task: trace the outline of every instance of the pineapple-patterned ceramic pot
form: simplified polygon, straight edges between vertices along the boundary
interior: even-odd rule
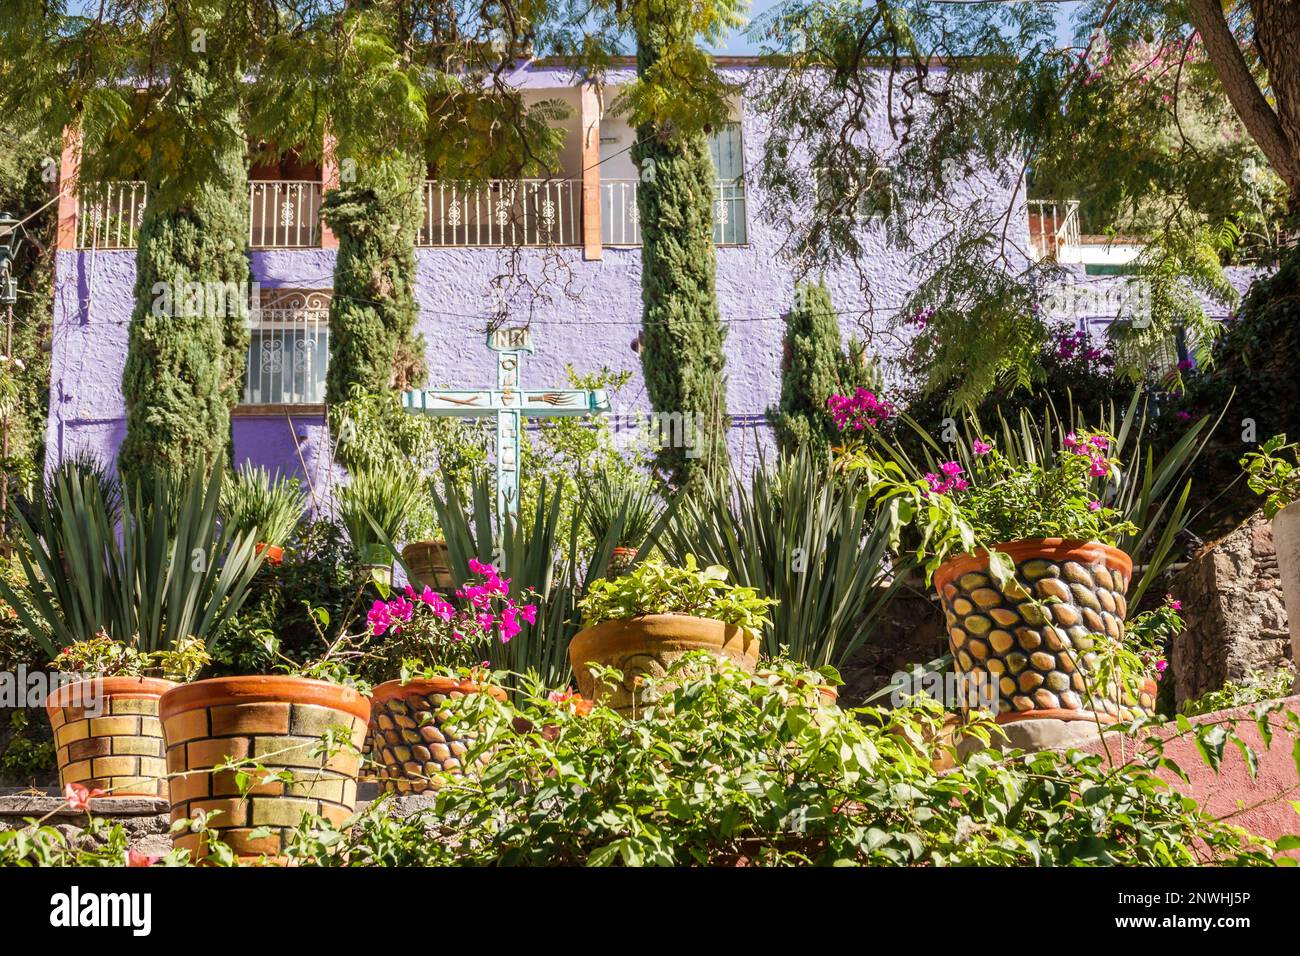
[[[938,568],[933,579],[946,616],[950,647],[958,673],[989,689],[1002,723],[1027,718],[1085,719],[1111,722],[1150,715],[1154,708],[1154,681],[1147,681],[1137,701],[1110,688],[1095,687],[1090,678],[1098,660],[1094,648],[1099,634],[1122,640],[1127,610],[1126,593],[1132,572],[1132,560],[1122,551],[1104,544],[1056,539],[1030,539],[993,546],[1011,557],[1016,573],[1006,587],[999,587],[989,572],[986,552],[952,558]]]

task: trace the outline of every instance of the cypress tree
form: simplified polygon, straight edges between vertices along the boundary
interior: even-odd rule
[[[715,173],[706,136],[701,132],[677,132],[650,124],[639,125],[631,156],[641,170],[638,197],[642,244],[643,328],[641,358],[649,398],[655,411],[698,423],[702,448],[662,447],[656,463],[663,476],[678,486],[691,484],[727,469],[727,426],[723,344],[725,333],[719,315],[716,295],[713,226]],[[688,29],[675,21],[674,7],[666,5],[663,20],[637,24],[637,66],[640,77],[650,71],[675,31]]]
[[[840,390],[844,373],[848,371],[849,363],[842,350],[840,328],[829,293],[823,282],[814,285],[806,282],[797,285],[794,304],[786,318],[780,407],[768,413],[781,451],[793,451],[803,445],[823,453],[838,439],[838,431],[827,409],[827,399]]]
[[[193,117],[196,125],[220,132],[210,139],[211,152],[202,164],[203,175],[192,183],[169,179],[155,171],[147,176],[150,191],[139,233],[134,305],[122,384],[127,413],[127,433],[119,454],[119,467],[125,480],[151,479],[154,472],[183,473],[200,461],[229,460],[232,452],[230,410],[241,396],[248,341],[249,264],[245,250],[247,231],[247,148],[237,106],[231,98],[232,75],[216,78],[203,57],[181,57],[171,70],[171,121]],[[224,121],[212,123],[213,114]]]
[[[420,212],[419,185],[423,178],[422,163],[410,157],[395,157],[369,164],[357,182],[329,192],[322,203],[322,216],[339,239],[330,316],[330,360],[327,374],[326,401],[334,406],[346,401],[357,386],[368,392],[411,387],[424,380],[423,344],[413,336],[419,314],[414,292],[416,269],[414,247]]]

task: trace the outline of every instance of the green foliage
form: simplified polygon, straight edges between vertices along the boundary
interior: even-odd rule
[[[861,486],[853,475],[827,472],[826,464],[806,448],[779,460],[775,466],[760,465],[747,486],[711,485],[698,494],[686,497],[661,540],[661,549],[674,562],[684,562],[690,553],[732,570],[736,581],[778,601],[763,629],[764,652],[772,657],[782,653],[809,667],[840,663],[870,637],[874,623],[902,581],[911,563],[906,556],[887,559],[888,516],[874,511],[858,493]]]
[[[327,372],[326,399],[329,404],[341,403],[353,395],[356,386],[368,392],[418,387],[426,376],[422,339],[413,336],[419,312],[415,297],[415,235],[420,216],[420,186],[424,177],[423,164],[403,155],[366,165],[357,182],[329,192],[322,202],[321,216],[339,240],[330,311],[330,359]]]
[[[1243,681],[1228,681],[1218,690],[1209,692],[1193,701],[1184,701],[1178,712],[1189,717],[1202,715],[1228,709],[1247,706],[1288,697],[1295,692],[1296,672],[1294,666],[1285,663],[1273,672],[1254,670]]]
[[[757,633],[770,624],[770,608],[777,603],[774,599],[762,596],[753,588],[729,583],[727,569],[717,564],[700,569],[693,555],[687,554],[680,568],[658,560],[642,561],[631,571],[613,580],[596,580],[580,603],[584,625],[590,627],[607,620],[630,618],[650,614],[678,614],[717,620]]]
[[[405,468],[400,462],[389,462],[376,467],[355,471],[348,484],[339,487],[335,497],[340,520],[346,528],[354,551],[363,557],[377,546],[401,539],[411,513],[418,505],[421,492],[419,485],[411,480]]]
[[[209,177],[188,189],[162,177],[167,161],[160,152],[143,173],[151,191],[138,235],[134,299],[122,385],[127,414],[127,433],[119,453],[119,469],[126,483],[148,481],[155,473],[182,474],[201,461],[215,463],[232,459],[230,410],[242,397],[248,348],[249,264],[245,251],[248,223],[247,154],[238,112],[228,102],[229,89],[206,61],[172,67],[170,111],[185,119],[200,114],[209,127],[214,113],[223,135],[206,145],[204,165],[212,164]]]
[[[639,475],[612,475],[602,473],[581,483],[582,495],[584,502],[583,523],[592,540],[597,541],[604,539],[615,525],[621,522],[622,530],[617,542],[619,546],[641,549],[653,529],[657,527],[665,511],[665,505],[656,492],[651,480]]]
[[[1300,250],[1292,250],[1283,260],[1276,274],[1255,280],[1238,311],[1215,344],[1213,365],[1186,380],[1186,393],[1177,406],[1195,416],[1225,408],[1224,425],[1213,433],[1195,474],[1196,487],[1218,492],[1210,517],[1219,518],[1226,526],[1234,526],[1258,508],[1259,502],[1240,479],[1243,447],[1277,434],[1300,435],[1300,380],[1294,372],[1300,357]]]
[[[363,597],[367,577],[357,573],[359,557],[353,550],[344,530],[332,521],[320,518],[300,523],[279,566],[263,565],[249,586],[249,597],[238,613],[226,620],[209,645],[214,662],[214,675],[271,673],[279,660],[287,659],[304,664],[320,651],[321,638],[317,625],[320,611],[331,620],[331,634],[355,629],[365,608]]]
[[[33,216],[20,230],[21,243],[11,270],[21,292],[14,308],[12,355],[0,359],[0,417],[9,434],[9,455],[0,460],[0,471],[11,495],[28,493],[44,467],[44,436],[48,413],[52,289],[57,207],[40,208],[49,201],[49,185],[42,177],[43,168],[38,159],[57,154],[57,139],[0,119],[0,209],[22,219]]]
[[[1247,485],[1252,492],[1265,497],[1264,512],[1266,517],[1271,519],[1283,508],[1300,498],[1300,467],[1297,463],[1297,443],[1286,443],[1286,435],[1276,435],[1261,445],[1258,452],[1248,452],[1240,461],[1247,476]],[[1280,455],[1282,451],[1290,454],[1290,461]]]
[[[662,414],[693,416],[705,445],[689,456],[686,448],[668,447],[659,449],[657,465],[662,475],[677,485],[696,484],[706,475],[717,475],[728,467],[724,342],[725,332],[720,320],[716,295],[713,226],[714,167],[704,132],[669,134],[667,129],[646,122],[638,127],[632,157],[641,172],[637,193],[642,240],[642,368],[652,408]],[[644,84],[668,69],[694,45],[694,32],[675,20],[679,13],[672,5],[635,4],[638,76]]]
[[[254,552],[255,540],[220,526],[218,511],[222,476],[218,471],[205,478],[203,462],[181,480],[157,473],[147,485],[136,485],[124,495],[120,517],[111,513],[95,475],[70,472],[55,475],[49,501],[37,500],[31,520],[14,508],[13,516],[22,538],[18,558],[27,583],[23,595],[0,577],[0,596],[15,610],[21,622],[51,657],[61,648],[104,632],[116,642],[134,644],[147,653],[168,649],[189,637],[205,642],[241,607],[261,559]]]
[[[1115,546],[1129,554],[1144,571],[1130,587],[1129,604],[1137,606],[1148,589],[1180,557],[1176,541],[1193,517],[1188,505],[1192,487],[1189,475],[1212,430],[1207,417],[1192,423],[1158,457],[1150,439],[1150,400],[1139,388],[1122,411],[1113,403],[1103,405],[1086,417],[1082,409],[1072,408],[1063,419],[1050,404],[1041,411],[1041,421],[1023,409],[1014,420],[998,416],[996,426],[990,429],[968,411],[959,429],[945,427],[940,435],[943,445],[904,416],[924,449],[920,464],[902,449],[901,442],[886,442],[890,483],[902,479],[907,487],[890,485],[915,507],[925,504],[927,525],[959,531],[946,545],[968,551],[976,545],[973,529],[968,540],[961,531],[967,523],[948,524],[954,503],[949,495],[925,496],[929,483],[921,479],[925,473],[941,473],[943,461],[956,461],[965,474],[975,469],[974,442],[994,435],[1001,455],[1018,471],[1041,470],[1057,456],[1068,435],[1096,432],[1115,437],[1109,452],[1119,464],[1119,471],[1091,477],[1090,498],[1103,503],[1117,514]],[[913,519],[916,512],[906,508],[895,516],[900,529]],[[922,534],[920,542],[909,536],[910,545],[924,550],[930,547]],[[992,495],[986,503],[996,512],[1000,507],[1000,498]],[[931,560],[927,565],[931,572],[941,561]]]
[[[1274,845],[1211,816],[1168,786],[1155,771],[1160,766],[1181,773],[1158,740],[1141,743],[1135,760],[1110,767],[1103,757],[1075,751],[976,755],[942,775],[931,764],[951,746],[936,742],[943,715],[932,707],[845,711],[826,705],[818,689],[833,677],[775,661],[759,677],[697,654],[683,661],[655,689],[659,699],[645,718],[630,722],[599,706],[589,710],[535,687],[514,706],[477,693],[450,703],[459,722],[479,727],[474,753],[492,754],[481,773],[437,789],[433,807],[400,820],[379,800],[354,820],[351,834],[321,820],[305,819],[287,852],[296,863],[332,866],[458,865],[723,866],[745,865],[1086,866],[1270,865]],[[1203,743],[1209,760],[1241,739],[1230,726],[1182,731]],[[997,733],[988,722],[974,722],[965,729],[974,741]]]
[[[817,451],[825,451],[838,440],[839,432],[827,409],[826,401],[834,394],[852,394],[853,387],[844,379],[856,364],[843,351],[839,322],[828,291],[823,281],[816,285],[801,283],[796,286],[794,305],[786,316],[780,408],[769,413],[781,451],[789,452],[805,446]]]
[[[276,546],[284,546],[303,516],[306,500],[299,481],[277,473],[273,476],[266,468],[247,462],[231,476],[227,476],[223,482],[221,506],[221,516],[235,534],[252,534],[260,541]]]
[[[156,672],[166,679],[181,682],[193,681],[211,661],[202,641],[191,638],[180,640],[169,648],[149,653],[140,651],[134,643],[122,643],[111,638],[104,632],[91,639],[77,641],[61,650],[51,663],[61,672],[99,675],[103,677],[118,676],[139,677]]]
[[[478,474],[472,484],[472,495],[467,501],[453,485],[446,485],[433,499],[447,540],[453,580],[459,583],[470,579],[469,560],[474,559],[496,566],[511,582],[509,596],[517,600],[528,591],[536,595],[539,610],[535,624],[525,625],[523,632],[507,644],[492,644],[489,656],[493,666],[519,674],[534,674],[549,687],[567,686],[572,672],[567,652],[571,639],[581,628],[577,604],[595,579],[603,573],[624,534],[625,513],[618,512],[602,537],[585,546],[582,541],[583,513],[581,502],[566,518],[563,491],[544,482],[538,488],[532,508],[522,509],[517,516],[495,514],[496,496],[486,473]]]

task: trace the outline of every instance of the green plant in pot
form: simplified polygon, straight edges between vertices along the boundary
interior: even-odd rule
[[[26,580],[26,601],[20,601],[7,581],[0,581],[0,594],[60,670],[84,678],[62,684],[47,700],[63,782],[111,792],[166,795],[161,781],[162,733],[158,723],[160,699],[178,676],[191,680],[206,661],[206,641],[241,607],[260,562],[253,535],[237,533],[217,519],[222,476],[200,468],[179,480],[162,475],[119,496],[98,470],[73,466],[54,471],[44,492],[26,508],[30,517],[13,510],[22,543],[17,556]],[[160,669],[164,678],[149,676]]]
[[[362,563],[376,579],[386,584],[392,583],[392,542],[400,540],[410,515],[420,505],[421,485],[395,463],[384,463],[357,470],[352,474],[350,482],[337,490],[336,499],[339,516]]]
[[[754,589],[729,583],[727,570],[719,565],[700,569],[693,555],[687,555],[681,568],[656,560],[646,561],[619,578],[594,581],[581,605],[584,627],[569,644],[569,656],[582,694],[590,700],[603,702],[620,713],[632,715],[649,702],[643,696],[640,679],[647,675],[662,677],[677,659],[692,651],[706,651],[717,658],[728,658],[750,673],[758,663],[762,630],[776,601],[759,595]],[[596,679],[591,666],[616,669],[623,676],[619,684]]]
[[[421,593],[408,584],[403,593],[374,602],[368,615],[372,657],[400,673],[400,678],[377,685],[372,692],[371,745],[381,787],[390,792],[420,792],[441,786],[448,775],[460,775],[476,760],[487,760],[487,754],[472,754],[476,738],[473,723],[461,710],[466,696],[484,694],[503,701],[506,692],[486,682],[486,658],[493,643],[509,644],[517,638],[525,626],[537,623],[537,597],[529,592],[512,598],[508,584],[493,566],[471,559],[469,566],[471,578],[453,594],[454,603],[426,586]]]
[[[267,469],[248,462],[225,480],[222,490],[221,511],[223,519],[237,533],[256,533],[258,540],[256,547],[258,553],[264,553],[269,564],[279,565],[283,559],[283,549],[304,515],[306,500],[300,482],[296,479],[270,473]]]
[[[999,722],[1039,717],[1110,722],[1149,715],[1154,707],[1154,675],[1134,672],[1140,655],[1126,652],[1125,625],[1132,560],[1116,543],[1138,531],[1113,505],[1122,463],[1113,456],[1114,436],[1081,429],[1064,434],[1059,447],[1034,458],[1006,454],[982,436],[972,439],[962,455],[919,475],[868,445],[856,450],[847,467],[866,473],[866,494],[896,517],[899,532],[911,525],[916,557],[933,581],[946,615],[952,657],[971,694],[996,709]]]
[[[665,514],[666,506],[656,493],[649,479],[639,475],[619,475],[602,472],[596,478],[582,484],[583,508],[581,512],[583,522],[592,540],[600,543],[613,533],[617,541],[606,570],[606,577],[612,579],[629,570],[646,542]]]

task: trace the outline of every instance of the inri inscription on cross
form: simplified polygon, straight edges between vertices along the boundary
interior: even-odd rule
[[[521,463],[520,431],[523,417],[550,417],[606,414],[611,410],[607,393],[602,389],[525,390],[521,382],[522,357],[533,352],[530,329],[499,329],[487,335],[487,347],[497,353],[497,387],[471,390],[410,390],[403,394],[403,406],[406,413],[442,417],[478,417],[495,416],[497,421],[496,464],[499,514],[518,512]]]

